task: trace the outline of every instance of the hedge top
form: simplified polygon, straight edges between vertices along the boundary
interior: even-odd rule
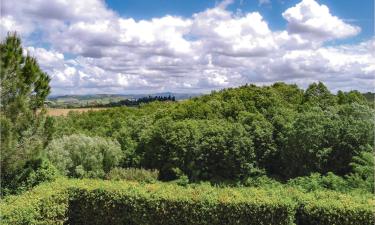
[[[43,184],[19,196],[11,196],[4,198],[0,204],[1,218],[13,221],[17,220],[30,220],[27,218],[41,218],[40,211],[43,211],[43,207],[52,207],[45,204],[56,204],[54,203],[49,203],[51,198],[58,199],[61,207],[57,209],[57,213],[64,214],[63,212],[67,207],[70,191],[75,190],[89,192],[103,192],[114,200],[126,198],[136,198],[152,200],[167,200],[167,201],[192,203],[197,202],[209,205],[224,204],[236,205],[237,204],[253,205],[255,207],[284,207],[289,209],[288,211],[293,212],[302,207],[309,211],[323,210],[328,213],[331,211],[340,212],[350,211],[352,212],[357,211],[366,212],[372,214],[375,201],[370,194],[366,195],[352,194],[345,194],[329,191],[320,191],[308,193],[304,193],[296,189],[284,187],[264,188],[246,188],[214,187],[206,184],[192,185],[185,187],[170,183],[162,183],[144,184],[135,182],[123,181],[109,181],[86,179],[79,180],[62,178],[50,183]]]

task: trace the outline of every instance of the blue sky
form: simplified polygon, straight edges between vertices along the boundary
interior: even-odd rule
[[[205,92],[252,83],[259,85],[269,85],[276,82],[294,83],[305,89],[312,82],[322,81],[334,92],[341,90],[347,91],[355,89],[365,92],[374,90],[375,67],[374,0],[182,0],[32,0],[4,1],[0,28],[3,39],[8,31],[17,31],[22,38],[26,53],[36,57],[42,68],[51,76],[52,94],[138,93],[175,92]]]

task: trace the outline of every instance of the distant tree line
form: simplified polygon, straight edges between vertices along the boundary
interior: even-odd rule
[[[176,101],[175,96],[174,96],[168,95],[170,96],[149,96],[136,99],[127,99],[115,102],[111,102],[107,104],[98,104],[98,107],[107,107],[126,106],[137,106],[141,104],[144,104],[156,101],[162,102],[165,101],[172,101],[172,102]]]

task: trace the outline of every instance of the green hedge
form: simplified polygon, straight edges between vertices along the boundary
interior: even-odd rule
[[[374,201],[369,194],[365,195],[347,195],[334,192],[324,192],[304,193],[292,188],[273,188],[269,189],[249,188],[218,188],[205,185],[199,185],[184,187],[166,183],[142,184],[134,182],[91,180],[74,180],[60,179],[53,183],[40,185],[31,191],[19,196],[10,196],[0,202],[1,218],[1,224],[123,224],[162,225],[187,224],[286,224],[308,225],[312,224],[327,225],[332,224],[349,225],[362,225],[373,224],[374,215],[372,210],[374,205]]]
[[[68,182],[64,180],[59,180],[50,184],[43,184],[38,186],[32,190],[18,196],[9,196],[2,200],[0,206],[0,216],[1,224],[23,225],[26,224],[63,224],[67,219],[68,198],[67,185],[75,183],[73,182]]]
[[[150,184],[141,186],[127,183],[101,183],[99,187],[95,186],[89,187],[78,187],[71,189],[72,197],[69,210],[69,222],[72,224],[148,224],[152,225],[199,224],[252,224],[256,225],[263,224],[292,224],[294,216],[295,205],[291,199],[282,197],[276,193],[269,192],[264,190],[244,188],[215,188],[208,186],[188,187],[186,188],[171,184]]]
[[[339,194],[330,191],[326,192],[320,191],[304,195],[300,199],[296,215],[297,223],[299,225],[320,225],[324,224],[341,225],[371,225],[375,224],[374,209],[374,201],[372,195],[360,193],[353,196]]]

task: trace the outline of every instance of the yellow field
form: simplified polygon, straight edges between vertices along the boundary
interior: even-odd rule
[[[47,115],[52,116],[66,116],[70,111],[79,112],[86,112],[91,110],[94,111],[103,110],[108,108],[84,108],[68,109],[62,108],[64,109],[54,108],[48,108],[47,111]]]

